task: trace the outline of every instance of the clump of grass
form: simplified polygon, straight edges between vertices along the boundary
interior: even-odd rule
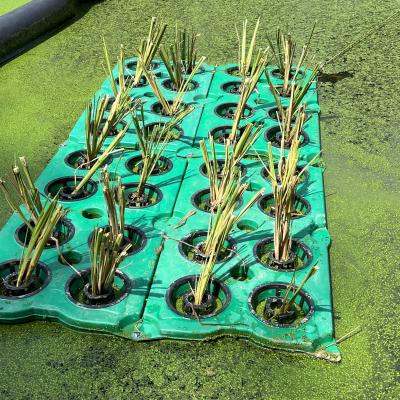
[[[152,17],[149,30],[148,36],[142,40],[139,47],[136,51],[137,56],[138,60],[136,67],[135,76],[133,82],[134,87],[139,84],[144,69],[149,70],[151,66],[151,63],[157,51],[167,27],[167,25],[160,22],[156,17]]]
[[[141,157],[140,179],[135,192],[134,192],[129,195],[131,200],[135,200],[142,201],[146,197],[144,192],[146,184],[154,169],[160,161],[160,159],[168,144],[175,136],[174,128],[184,117],[188,113],[184,112],[179,113],[176,117],[164,124],[156,125],[150,128],[145,125],[144,111],[142,106],[139,113],[136,111],[132,114],[132,118],[138,140]]]
[[[188,33],[186,29],[181,30],[180,31],[176,25],[175,42],[167,48],[161,44],[160,49],[160,55],[166,67],[174,90],[176,90],[184,85],[186,79],[185,75],[191,75],[197,64],[197,51],[195,47],[196,41],[198,34],[194,32]]]
[[[258,68],[261,60],[266,58],[268,49],[256,49],[256,40],[259,27],[260,19],[258,18],[255,26],[249,45],[247,42],[247,30],[248,20],[246,19],[243,23],[241,37],[237,27],[235,27],[239,45],[238,50],[238,63],[239,73],[242,78],[243,83],[252,73],[254,69]]]
[[[25,215],[19,205],[13,200],[13,196],[11,190],[6,186],[6,182],[2,179],[0,179],[0,188],[4,196],[6,201],[13,212],[16,212],[29,229],[32,231],[37,223],[44,207],[39,190],[35,185],[32,178],[27,161],[25,157],[19,157],[18,162],[16,161],[12,170],[14,178],[18,200],[19,203],[22,203],[29,216],[29,220]]]
[[[93,157],[91,167],[72,193],[72,196],[77,195],[90,179],[106,161],[119,144],[129,128],[130,124],[126,123],[123,129],[117,133],[117,134],[105,149],[101,151],[102,146],[109,135],[116,130],[118,125],[126,115],[134,110],[137,104],[132,104],[126,91],[119,91],[112,105],[108,116],[103,126],[101,124],[107,102],[107,96],[101,100],[94,108],[91,102],[86,111],[86,136],[87,154]],[[101,152],[101,156],[97,155]]]
[[[110,181],[110,176],[108,171],[104,169],[102,172],[103,190],[103,194],[107,210],[108,220],[111,235],[116,241],[120,234],[124,235],[125,225],[125,213],[124,190],[120,176],[119,178],[118,176],[116,189],[112,187]],[[117,203],[118,205],[118,210],[117,207]]]
[[[296,80],[299,75],[301,67],[302,67],[309,53],[310,45],[315,30],[316,22],[314,24],[307,42],[302,48],[300,55],[296,61],[296,44],[290,32],[285,32],[278,28],[276,32],[275,41],[270,38],[268,40],[275,59],[277,63],[279,71],[283,78],[282,93],[284,95],[288,95],[291,81]],[[295,62],[297,65],[294,67]]]
[[[18,273],[18,277],[16,283],[16,287],[29,282],[33,273],[37,267],[42,253],[45,248],[47,243],[52,236],[58,222],[66,215],[62,205],[57,205],[58,198],[54,197],[49,203],[44,205],[37,217],[35,224],[32,229],[32,231],[28,246],[22,253]]]
[[[214,204],[211,211],[207,236],[201,247],[201,249],[206,258],[202,265],[202,269],[194,291],[194,304],[199,306],[202,302],[209,282],[212,276],[214,267],[217,260],[218,255],[221,251],[228,236],[234,226],[242,217],[261,197],[263,193],[263,189],[257,192],[248,203],[246,203],[237,215],[234,215],[237,203],[242,197],[249,185],[241,182],[241,173],[239,168],[235,168],[235,162],[229,162],[229,142],[225,144],[226,148],[225,165],[228,166],[224,169],[229,177],[218,182],[216,171],[217,160],[215,152],[211,150],[212,159],[209,158],[205,149],[205,145],[203,140],[202,145],[203,156],[210,179],[210,192],[215,190],[218,194],[218,204]]]
[[[107,232],[102,228],[97,228],[94,233],[91,249],[91,294],[94,296],[110,293],[114,282],[115,274],[119,266],[127,256],[132,244],[128,244],[121,249],[121,245],[123,240],[123,234],[119,233],[115,238],[111,232]]]
[[[144,67],[143,69],[143,73],[154,92],[161,105],[162,109],[162,114],[168,116],[175,116],[182,111],[183,106],[184,108],[183,98],[193,78],[196,73],[200,68],[206,57],[201,57],[192,71],[188,76],[181,80],[180,84],[176,88],[176,94],[173,100],[169,101],[163,94],[157,82],[157,78],[153,72]],[[189,112],[193,110],[192,106],[185,109],[191,110]]]

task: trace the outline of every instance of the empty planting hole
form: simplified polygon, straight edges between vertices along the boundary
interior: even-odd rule
[[[237,227],[238,229],[247,233],[253,232],[254,231],[258,229],[259,225],[255,222],[251,220],[242,220],[237,223]]]
[[[59,262],[64,265],[75,265],[81,262],[82,260],[82,254],[76,251],[71,250],[66,252],[61,253],[61,256],[58,257]]]
[[[82,216],[87,219],[98,219],[102,217],[104,213],[103,212],[101,209],[97,208],[90,208],[82,211]]]

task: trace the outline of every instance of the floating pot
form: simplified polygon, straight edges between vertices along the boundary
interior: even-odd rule
[[[161,190],[157,186],[150,184],[146,184],[143,193],[137,195],[136,188],[138,187],[138,183],[128,183],[124,185],[125,189],[124,197],[126,204],[127,208],[145,208],[153,206],[161,201],[163,197]]]
[[[124,300],[129,294],[131,287],[131,282],[127,275],[118,270],[116,272],[112,288],[105,293],[99,295],[93,296],[91,292],[91,284],[90,277],[91,271],[90,268],[80,271],[80,275],[74,274],[69,278],[65,286],[65,293],[69,300],[80,306],[88,308],[103,308],[112,306]]]
[[[139,228],[132,225],[125,225],[124,236],[122,241],[120,247],[121,252],[129,243],[133,246],[127,251],[129,255],[135,254],[142,250],[146,246],[147,242],[147,238],[145,233]],[[88,244],[90,248],[93,240],[93,231],[88,240]],[[105,225],[107,226],[100,227],[107,232],[111,231],[110,230],[110,225]]]
[[[151,112],[152,112],[159,115],[167,117],[171,117],[170,115],[166,114],[161,103],[160,102],[156,102],[151,105]],[[183,110],[187,108],[187,104],[186,104],[182,102],[180,106],[179,110]],[[168,105],[172,105],[173,104],[173,100],[167,100]]]
[[[63,245],[73,238],[75,232],[75,228],[71,221],[65,218],[57,223],[52,235],[54,238],[58,240],[58,244],[59,246]],[[17,229],[15,233],[15,238],[18,243],[23,246],[27,246],[29,244],[31,237],[31,231],[26,224],[21,224]],[[57,246],[57,242],[53,239],[51,237],[47,243],[46,242],[45,248],[53,248]],[[34,221],[31,221],[32,226]]]
[[[181,254],[186,258],[193,262],[198,263],[203,263],[207,261],[208,257],[202,250],[202,246],[207,237],[207,230],[199,230],[186,235],[179,243],[178,248]],[[237,249],[237,245],[235,240],[232,237],[228,236],[224,244],[222,251],[218,254],[216,262],[218,263],[226,261],[234,256]]]
[[[85,150],[79,150],[68,154],[65,158],[65,163],[70,167],[76,169],[88,170],[94,165],[97,160],[89,162],[87,161],[86,154]],[[113,157],[111,154],[104,162],[104,164],[108,164],[108,165],[112,163]],[[98,157],[102,156],[100,152],[97,156]]]
[[[141,75],[139,82],[132,88],[142,87],[148,85],[148,83],[146,77],[143,75]],[[124,75],[125,81],[125,87],[126,87],[135,79],[135,75],[130,75],[126,74]],[[117,86],[119,86],[119,79],[115,77],[114,81]]]
[[[293,327],[306,323],[312,316],[315,310],[314,302],[308,293],[303,290],[300,290],[291,308],[286,312],[279,316],[275,315],[275,310],[281,306],[288,284],[283,282],[271,282],[273,283],[264,284],[257,287],[252,291],[249,297],[248,302],[249,309],[255,317],[264,323],[271,326],[284,328]],[[298,288],[292,287],[293,291]]]
[[[92,196],[96,193],[98,186],[94,181],[90,180],[83,187],[76,195],[72,195],[75,188],[84,177],[80,177],[69,176],[55,179],[50,182],[46,185],[45,190],[46,195],[53,197],[59,192],[59,199],[62,201],[71,201],[82,200],[88,198]]]
[[[310,177],[310,173],[306,170],[304,170],[300,178],[299,185],[303,185],[307,183],[308,183]],[[269,181],[270,181],[270,178],[268,173],[264,166],[261,170],[261,176],[265,179]],[[278,184],[281,184],[280,178],[277,174],[278,170],[278,163],[274,163],[274,167],[277,181]],[[297,174],[298,174],[303,170],[304,166],[300,165],[298,165],[295,170],[296,170]]]
[[[28,297],[34,295],[44,289],[51,279],[51,273],[44,263],[39,262],[36,268],[27,282],[23,283],[17,287],[16,285],[18,276],[18,271],[20,264],[20,260],[11,260],[1,263],[0,264],[0,298],[13,299],[18,299]]]
[[[152,176],[156,176],[165,174],[172,170],[173,166],[172,162],[168,157],[161,156],[157,162],[151,174]],[[141,155],[137,155],[132,157],[127,160],[125,166],[131,173],[140,175],[143,169],[143,160]]]
[[[281,126],[274,126],[266,130],[265,135],[265,139],[267,142],[271,142],[274,147],[281,147],[281,143],[282,133],[280,127]],[[303,130],[304,131],[301,131],[299,135],[300,143],[299,147],[303,147],[309,143],[309,137],[307,133]],[[284,146],[287,149],[291,148],[290,147],[290,143],[285,143]]]
[[[130,70],[135,71],[137,67],[137,61],[130,61],[126,63],[126,68]],[[150,67],[152,70],[156,70],[156,69],[160,68],[160,63],[155,61],[151,61],[150,66]]]
[[[235,112],[237,108],[238,104],[236,103],[225,103],[218,105],[214,110],[215,114],[223,118],[230,119],[234,119]],[[253,108],[247,105],[246,105],[244,109],[243,116],[242,118],[245,119],[251,117],[254,113],[255,112]]]
[[[217,176],[218,178],[222,178],[222,172],[224,165],[224,160],[220,159],[218,159],[217,162]],[[236,165],[240,170],[242,178],[245,174],[246,174],[247,170],[243,164],[239,163],[237,163]],[[200,167],[199,169],[202,175],[208,177],[207,172],[206,165],[204,162]]]
[[[178,88],[177,88],[171,79],[167,79],[163,81],[162,82],[162,86],[168,90],[173,91],[177,91],[180,89]],[[186,92],[192,91],[198,88],[199,86],[198,82],[195,81],[195,80],[191,80],[193,81],[190,81],[187,87]]]
[[[231,295],[227,286],[221,281],[217,279],[210,280],[209,285],[206,291],[202,304],[198,305],[194,305],[193,289],[194,289],[199,277],[195,275],[190,275],[179,279],[172,283],[166,293],[166,301],[169,308],[178,315],[191,319],[202,319],[209,318],[221,313],[229,306],[231,299]]]
[[[284,78],[282,74],[279,69],[280,68],[275,68],[270,71],[270,74],[277,79],[283,80]],[[289,80],[292,80],[296,71],[296,67],[292,67],[290,72],[289,75]],[[303,79],[304,75],[303,71],[301,70],[299,70],[297,74],[296,80],[298,80]]]
[[[232,125],[225,125],[223,126],[218,126],[214,128],[211,129],[209,133],[213,138],[216,143],[223,145],[226,140],[229,139],[231,133],[232,127]],[[237,132],[236,138],[239,139],[243,133],[245,128],[246,127],[240,127]]]
[[[307,215],[311,211],[311,207],[309,202],[305,199],[299,196],[295,196],[294,203],[294,207],[292,210],[292,219],[296,219],[301,218]],[[273,194],[263,195],[258,202],[258,206],[261,211],[266,214],[272,217],[275,217],[275,209],[274,211],[275,202]]]
[[[194,193],[191,198],[191,203],[198,209],[202,211],[209,212],[210,212],[211,208],[210,195],[210,190],[211,189],[207,188],[206,189],[202,189]],[[237,203],[235,209],[236,209],[240,208],[243,203],[243,198],[241,198]],[[214,207],[214,211],[216,210]]]

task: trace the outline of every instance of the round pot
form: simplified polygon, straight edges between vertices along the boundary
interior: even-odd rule
[[[55,179],[51,181],[46,185],[45,190],[46,195],[53,197],[59,192],[60,194],[59,201],[73,201],[82,200],[88,198],[92,196],[97,192],[98,186],[94,181],[90,180],[85,185],[78,194],[73,196],[72,193],[77,184],[84,178],[82,177],[67,176]]]
[[[222,178],[222,171],[224,164],[224,160],[220,159],[218,159],[217,162],[217,174],[218,178]],[[199,169],[201,174],[204,176],[208,177],[207,172],[206,165],[204,162],[200,167]],[[238,168],[239,166],[242,178],[247,172],[247,170],[246,168],[243,164],[239,163],[237,165]]]
[[[305,199],[299,196],[295,196],[295,200],[294,208],[291,212],[296,215],[292,215],[292,219],[296,219],[301,218],[307,215],[311,211],[311,207],[309,202]],[[275,218],[275,213],[273,209],[274,201],[273,194],[268,194],[261,197],[258,202],[258,206],[261,211],[271,217]],[[297,211],[301,211],[301,215],[298,215]]]
[[[191,198],[191,203],[198,209],[202,211],[209,212],[210,212],[211,208],[210,199],[210,190],[211,189],[207,188],[206,189],[202,189],[194,193]],[[236,209],[237,209],[241,207],[243,203],[243,198],[242,198],[237,202]]]
[[[151,176],[157,176],[165,174],[172,170],[173,166],[172,162],[168,157],[161,156],[159,160],[152,171]],[[137,155],[128,159],[125,164],[126,168],[132,173],[137,175],[141,174],[143,168],[143,164],[141,155]]]
[[[144,193],[140,197],[135,194],[138,183],[128,183],[124,184],[125,190],[124,197],[126,204],[127,208],[147,208],[153,206],[157,204],[162,200],[163,196],[162,192],[157,186],[150,184],[145,185]]]
[[[83,292],[86,304],[91,305],[105,305],[111,303],[115,300],[115,296],[114,292],[111,288],[103,294],[95,295],[92,294],[92,286],[90,282],[86,283],[83,289]]]
[[[171,79],[166,79],[162,81],[162,86],[168,90],[176,92],[178,90],[175,86]],[[193,91],[199,87],[199,83],[194,80],[192,80],[188,85],[186,92],[188,92]]]
[[[214,110],[214,112],[217,116],[228,119],[234,119],[234,115],[238,104],[236,103],[225,103],[218,105]],[[241,118],[245,119],[250,118],[254,113],[255,112],[253,108],[247,105],[246,105],[243,113],[243,117]]]

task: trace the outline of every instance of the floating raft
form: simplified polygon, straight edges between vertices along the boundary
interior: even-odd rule
[[[134,245],[132,254],[125,259],[115,281],[122,294],[111,306],[92,308],[80,303],[77,294],[87,279],[87,272],[78,277],[69,266],[62,264],[57,248],[46,248],[41,258],[42,266],[39,272],[44,285],[37,292],[17,298],[4,297],[0,289],[0,323],[13,323],[38,319],[56,321],[76,329],[113,334],[137,341],[160,339],[204,340],[226,335],[244,337],[266,347],[306,353],[332,361],[340,361],[340,354],[335,342],[328,251],[331,239],[327,230],[322,167],[311,166],[298,188],[296,206],[302,209],[304,216],[293,220],[292,233],[299,247],[300,264],[296,271],[296,282],[300,282],[310,268],[317,264],[320,270],[306,284],[296,302],[304,311],[304,318],[295,325],[280,325],[267,323],[259,310],[266,298],[280,294],[291,280],[293,272],[274,269],[262,258],[270,249],[275,220],[268,212],[272,190],[261,162],[253,157],[245,158],[241,163],[243,179],[250,184],[243,201],[250,199],[256,190],[265,187],[265,196],[250,209],[231,234],[228,245],[235,251],[216,265],[214,287],[217,292],[219,308],[211,317],[199,319],[182,315],[177,304],[191,277],[200,274],[200,266],[183,242],[195,245],[201,241],[201,230],[207,231],[209,215],[204,205],[208,184],[199,147],[200,139],[207,139],[210,130],[214,136],[223,138],[224,130],[232,124],[232,108],[239,99],[237,89],[240,78],[234,74],[237,66],[231,64],[217,67],[206,66],[194,77],[195,86],[185,94],[184,101],[195,108],[177,127],[177,139],[169,143],[164,155],[166,168],[149,179],[148,191],[156,200],[151,207],[126,209],[126,234]],[[64,227],[65,235],[61,249],[64,258],[81,272],[90,268],[90,237],[96,227],[108,225],[107,214],[100,184],[99,175],[95,175],[88,186],[86,198],[62,202],[69,211]],[[74,176],[84,176],[85,171],[73,168],[74,156],[85,147],[85,112],[72,129],[69,139],[63,144],[35,182],[41,193],[55,194],[61,185],[74,184]],[[262,77],[248,102],[243,125],[248,122],[263,123],[265,127],[253,148],[266,155],[267,144],[277,134],[276,104],[266,79]],[[319,110],[316,82],[312,84],[306,99],[307,105],[300,164],[306,163],[320,151]],[[21,219],[14,213],[0,232],[0,278],[13,271],[7,260],[19,259],[23,248],[23,228]],[[138,175],[132,172],[132,164],[140,152],[131,149],[107,161],[113,178],[120,176],[128,193],[138,181]],[[146,125],[169,120],[157,113],[158,101],[148,84],[132,89],[132,97],[144,101]],[[159,61],[153,61],[153,69],[166,97],[172,99],[175,93],[169,89],[166,67]],[[138,149],[133,124],[119,146]],[[95,95],[113,95],[109,76]],[[281,83],[274,68],[268,66],[267,71],[275,85]],[[133,75],[136,59],[128,59],[125,71]],[[217,141],[216,150],[222,155],[224,146]],[[273,151],[278,158],[279,148],[274,146]],[[193,209],[196,213],[185,219]],[[304,69],[301,74],[311,73]]]

